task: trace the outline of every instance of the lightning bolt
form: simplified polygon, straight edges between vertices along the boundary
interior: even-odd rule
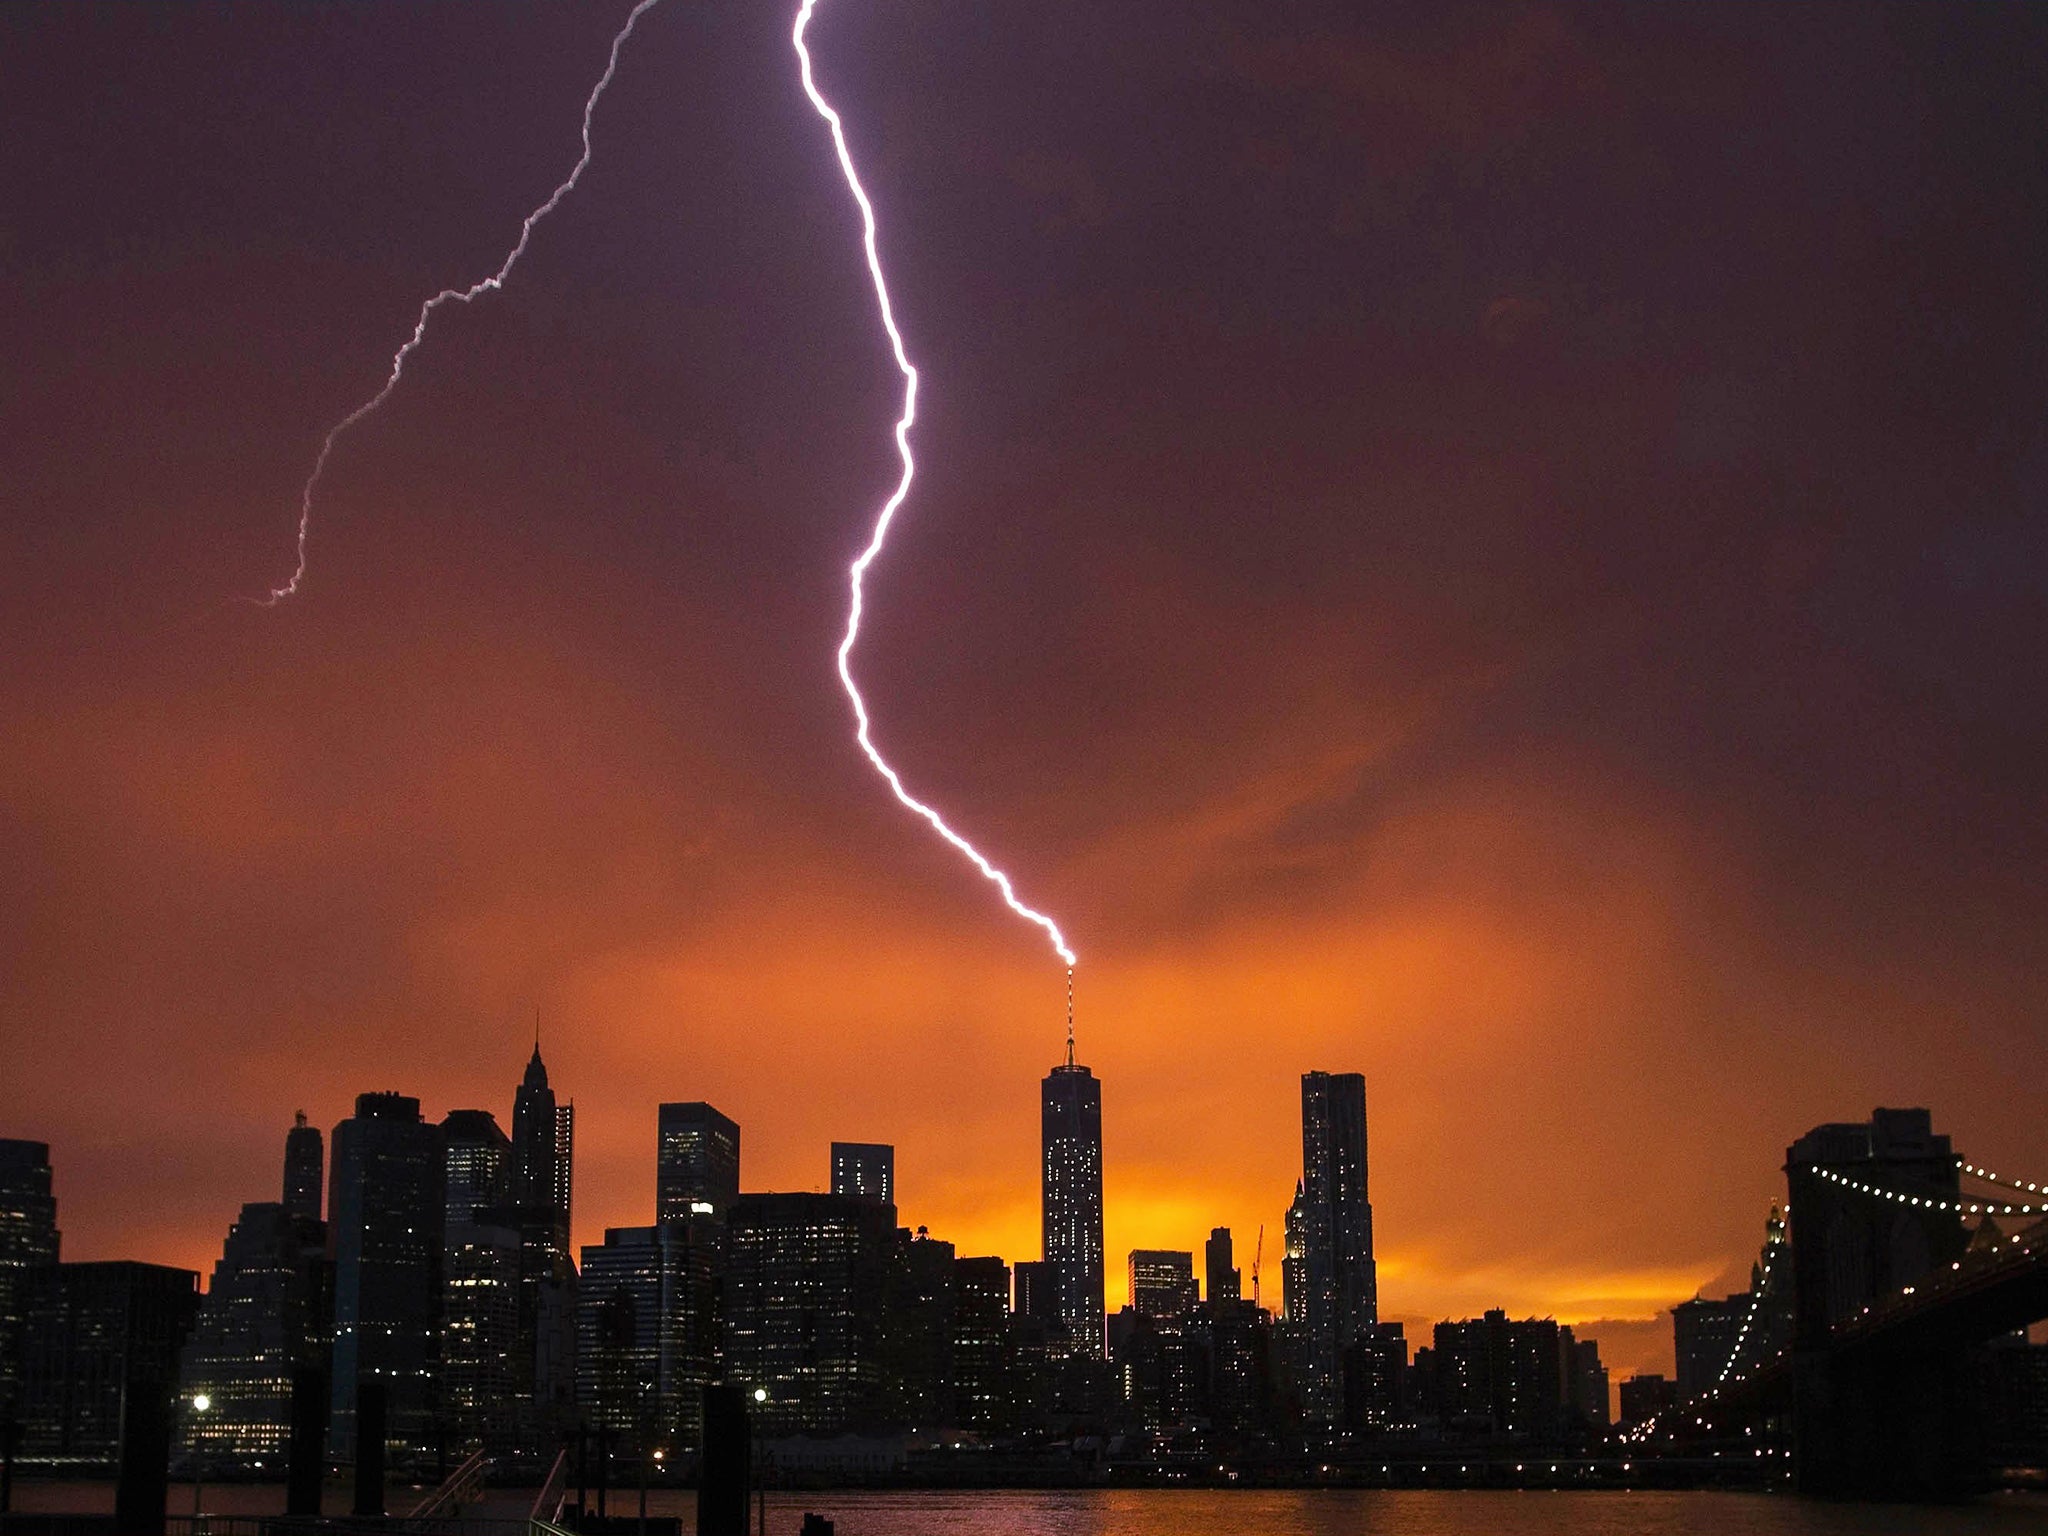
[[[642,16],[661,0],[638,0],[612,41],[607,66],[586,100],[582,122],[582,153],[572,170],[544,201],[525,217],[517,240],[495,273],[465,288],[447,288],[423,302],[414,330],[394,355],[388,377],[380,390],[342,419],[327,433],[303,490],[296,539],[297,566],[289,579],[257,602],[270,607],[299,592],[307,572],[307,554],[314,495],[339,439],[360,422],[377,411],[398,387],[407,358],[423,343],[433,312],[450,301],[467,305],[488,291],[499,291],[526,250],[535,227],[559,206],[576,185],[593,159],[592,122],[597,105],[616,73],[621,50]]]
[[[854,711],[860,748],[903,805],[924,819],[942,838],[970,860],[1000,890],[1003,900],[1016,914],[1043,929],[1069,972],[1069,1028],[1071,1037],[1071,975],[1077,959],[1054,920],[1020,901],[1009,877],[948,824],[937,811],[910,795],[899,775],[872,743],[869,712],[852,674],[850,662],[864,611],[864,575],[883,549],[887,533],[912,484],[915,469],[908,436],[915,419],[918,378],[897,325],[877,249],[877,224],[873,206],[857,175],[840,116],[816,86],[805,34],[819,0],[802,0],[791,32],[804,91],[829,128],[843,175],[862,215],[864,252],[882,320],[904,383],[904,404],[893,433],[902,463],[901,478],[877,515],[870,540],[848,571],[851,599],[846,631],[837,651],[837,672]]]

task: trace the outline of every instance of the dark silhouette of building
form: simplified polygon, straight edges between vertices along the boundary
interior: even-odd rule
[[[335,1263],[335,1329],[330,1426],[330,1451],[340,1457],[355,1455],[356,1403],[363,1382],[382,1387],[387,1437],[421,1458],[436,1447],[440,1388],[445,1176],[441,1129],[421,1119],[418,1099],[393,1092],[358,1095],[354,1116],[335,1127],[330,1175],[330,1240]]]
[[[245,1203],[229,1232],[181,1355],[178,1383],[180,1401],[188,1405],[201,1393],[210,1400],[205,1414],[186,1413],[178,1429],[178,1444],[213,1475],[283,1470],[291,1442],[293,1379],[304,1369],[326,1367],[332,1329],[332,1270],[327,1258],[325,1225],[277,1203]]]
[[[656,1222],[687,1221],[692,1215],[709,1215],[722,1221],[740,1192],[740,1126],[705,1102],[662,1103],[658,1110]]]
[[[1405,1404],[1404,1382],[1410,1362],[1402,1323],[1377,1323],[1358,1334],[1346,1348],[1342,1358],[1342,1396],[1345,1426],[1355,1430],[1380,1430],[1396,1421]]]
[[[1304,1302],[1303,1410],[1313,1422],[1332,1423],[1342,1420],[1342,1353],[1378,1321],[1371,1207],[1368,1198],[1367,1129],[1365,1083],[1361,1074],[1309,1072],[1302,1079]]]
[[[58,1263],[60,1243],[47,1144],[0,1138],[0,1435],[19,1409],[23,1338],[29,1292],[37,1273]]]
[[[1570,1327],[1560,1327],[1560,1340],[1564,1351],[1565,1389],[1568,1427],[1594,1434],[1607,1428],[1611,1421],[1609,1375],[1600,1359],[1597,1340],[1576,1340]]]
[[[718,1228],[707,1216],[691,1221],[606,1230],[603,1246],[584,1246],[577,1302],[577,1397],[591,1425],[624,1435],[628,1444],[668,1445],[683,1451],[702,1447],[704,1389],[717,1379],[719,1355]]]
[[[1623,1427],[1634,1428],[1674,1408],[1678,1400],[1676,1382],[1657,1373],[1640,1373],[1623,1380],[1618,1390],[1620,1422]]]
[[[1250,1301],[1243,1299],[1212,1301],[1208,1307],[1211,1375],[1209,1394],[1211,1411],[1219,1429],[1239,1435],[1263,1426],[1271,1416],[1273,1404],[1272,1329],[1268,1315]]]
[[[894,1205],[894,1149],[891,1144],[836,1142],[831,1143],[831,1193]]]
[[[1696,1297],[1671,1308],[1676,1366],[1676,1389],[1681,1402],[1695,1398],[1714,1386],[1732,1357],[1750,1311],[1750,1295],[1740,1292],[1720,1301]]]
[[[1014,1285],[1014,1313],[1019,1316],[1047,1322],[1057,1320],[1057,1296],[1055,1283],[1049,1266],[1042,1261],[1020,1261],[1013,1267]]]
[[[1226,1226],[1212,1229],[1204,1248],[1206,1299],[1211,1305],[1226,1301],[1235,1301],[1241,1298],[1241,1273],[1233,1264],[1233,1246],[1231,1231]]]
[[[518,1208],[507,1202],[512,1176],[512,1144],[488,1110],[454,1110],[442,1120],[446,1178],[443,1242],[442,1412],[453,1443],[463,1449],[509,1450],[520,1439],[518,1408],[531,1346],[521,1339],[522,1237]]]
[[[321,1220],[324,1177],[324,1145],[320,1129],[310,1125],[304,1111],[295,1113],[293,1126],[287,1133],[284,1157],[281,1201],[285,1209],[295,1217],[315,1221]]]
[[[1437,1323],[1433,1338],[1434,1406],[1448,1427],[1472,1434],[1540,1444],[1555,1444],[1560,1438],[1564,1401],[1563,1358],[1559,1328],[1554,1320],[1511,1320],[1498,1308],[1475,1320]]]
[[[766,1434],[837,1433],[873,1422],[885,1400],[883,1325],[891,1248],[896,1239],[894,1208],[837,1195],[809,1193],[743,1194],[730,1205],[727,1221],[725,1377],[749,1394],[763,1390],[768,1397],[751,1411],[758,1427]]]
[[[1011,1428],[1013,1395],[1010,1341],[1010,1270],[998,1256],[956,1257],[953,1268],[953,1371],[955,1419],[960,1427],[985,1434]]]
[[[537,1041],[515,1093],[506,1188],[509,1209],[491,1213],[487,1225],[513,1228],[518,1235],[516,1344],[511,1361],[517,1439],[546,1457],[573,1415],[576,1390],[574,1363],[576,1276],[571,1240],[574,1105],[560,1102],[554,1092]],[[486,1248],[499,1240],[493,1234],[479,1235]],[[478,1260],[494,1263],[480,1250]]]
[[[1051,1070],[1042,1083],[1042,1254],[1052,1286],[1054,1315],[1065,1327],[1074,1350],[1101,1358],[1105,1345],[1105,1304],[1101,1114],[1101,1085],[1088,1068],[1074,1063],[1072,1038],[1068,1039],[1067,1062]]]
[[[881,1407],[881,1420],[914,1427],[950,1425],[956,1422],[954,1402],[954,1339],[956,1323],[956,1251],[953,1244],[932,1238],[922,1226],[913,1233],[897,1228],[890,1246],[883,1301],[882,1356],[885,1397]]]
[[[152,1264],[115,1261],[59,1264],[37,1270],[30,1286],[23,1339],[22,1408],[22,1459],[49,1470],[78,1474],[111,1474],[121,1465],[125,1407],[130,1398],[148,1398],[167,1405],[176,1385],[178,1356],[198,1308],[196,1273]]]
[[[1140,1315],[1156,1319],[1181,1317],[1192,1313],[1198,1304],[1197,1288],[1193,1273],[1193,1256],[1190,1251],[1131,1250],[1127,1260],[1127,1281],[1131,1307]]]

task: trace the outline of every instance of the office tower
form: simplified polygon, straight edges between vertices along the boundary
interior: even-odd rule
[[[1561,1428],[1564,1399],[1563,1356],[1558,1325],[1551,1319],[1511,1320],[1496,1308],[1477,1320],[1438,1323],[1434,1330],[1435,1408],[1447,1426],[1540,1444],[1556,1443]]]
[[[0,1138],[0,1425],[18,1407],[22,1343],[29,1289],[37,1272],[58,1263],[60,1245],[47,1144]]]
[[[294,1372],[325,1364],[331,1336],[331,1270],[325,1254],[325,1226],[278,1203],[246,1203],[231,1227],[179,1362],[178,1396],[188,1406],[197,1393],[210,1399],[205,1414],[185,1413],[177,1438],[184,1452],[197,1455],[211,1474],[283,1471],[291,1434]]]
[[[1072,1038],[1068,1038],[1067,1061],[1051,1070],[1042,1083],[1042,1252],[1052,1284],[1054,1316],[1067,1330],[1076,1353],[1101,1358],[1105,1350],[1104,1260],[1100,1084],[1087,1067],[1074,1064]]]
[[[1671,1307],[1676,1368],[1676,1389],[1681,1401],[1692,1399],[1717,1384],[1723,1369],[1730,1364],[1749,1311],[1749,1294],[1741,1292],[1720,1301],[1697,1297]]]
[[[740,1129],[736,1123],[704,1102],[661,1103],[658,1112],[656,1222],[684,1221],[693,1215],[710,1215],[722,1221],[740,1191]]]
[[[387,1440],[423,1453],[434,1446],[440,1374],[445,1186],[443,1143],[439,1127],[421,1120],[418,1099],[393,1093],[358,1095],[354,1116],[335,1127],[330,1174],[330,1241],[335,1263],[335,1338],[333,1352],[330,1443],[332,1453],[346,1458],[355,1452],[355,1412],[359,1381],[381,1382],[385,1395]]]
[[[983,1434],[1010,1427],[1012,1394],[1008,1355],[1011,1273],[999,1256],[955,1258],[953,1276],[953,1373],[955,1417],[959,1427]]]
[[[1343,1422],[1350,1429],[1377,1430],[1391,1423],[1404,1405],[1403,1384],[1410,1364],[1402,1323],[1376,1323],[1358,1333],[1341,1357]]]
[[[125,1402],[131,1396],[167,1402],[176,1386],[178,1355],[197,1311],[197,1274],[154,1264],[114,1261],[58,1264],[38,1269],[30,1285],[23,1338],[20,1447],[23,1457],[57,1473],[108,1474],[120,1464]]]
[[[1213,1306],[1219,1302],[1241,1300],[1241,1273],[1233,1264],[1233,1245],[1231,1231],[1226,1226],[1213,1229],[1204,1248],[1207,1301]]]
[[[319,1128],[309,1125],[304,1111],[295,1114],[293,1127],[287,1133],[283,1169],[282,1204],[293,1216],[315,1221],[321,1220],[324,1173],[324,1151],[322,1135]]]
[[[893,1175],[894,1147],[886,1144],[836,1142],[831,1143],[831,1193],[870,1200],[891,1205],[895,1204]]]
[[[1014,1315],[1043,1321],[1056,1321],[1056,1291],[1050,1268],[1044,1261],[1020,1261],[1013,1267],[1014,1285]]]
[[[1334,1423],[1342,1420],[1343,1351],[1377,1322],[1376,1277],[1368,1187],[1365,1083],[1361,1074],[1309,1072],[1302,1079],[1305,1299],[1303,1410],[1311,1422]]]
[[[728,1209],[725,1376],[749,1395],[764,1389],[768,1398],[751,1412],[763,1434],[835,1433],[874,1422],[884,1400],[883,1313],[891,1246],[896,1236],[893,1208],[831,1194],[785,1193],[741,1195]]]
[[[512,1144],[488,1110],[454,1110],[440,1123],[444,1147],[445,1193],[443,1236],[442,1415],[457,1447],[507,1449],[516,1440],[516,1403],[527,1382],[522,1367],[532,1354],[520,1336],[522,1239],[518,1208],[505,1202],[511,1182]]]
[[[707,1216],[649,1227],[607,1229],[603,1246],[584,1246],[576,1306],[576,1396],[591,1424],[623,1434],[629,1447],[645,1436],[680,1450],[701,1448],[703,1389],[715,1379],[720,1325],[717,1302],[717,1227]]]
[[[1273,1328],[1266,1313],[1247,1299],[1237,1298],[1210,1304],[1209,1327],[1211,1357],[1210,1404],[1218,1427],[1228,1431],[1244,1431],[1265,1422],[1273,1395]]]
[[[519,1237],[517,1339],[512,1361],[513,1388],[527,1444],[537,1449],[550,1445],[574,1408],[573,1338],[575,1269],[570,1226],[573,1180],[573,1105],[557,1102],[537,1041],[515,1093],[509,1162],[508,1209],[491,1220],[514,1227]]]
[[[1632,1428],[1656,1417],[1675,1407],[1678,1400],[1675,1382],[1661,1375],[1652,1373],[1632,1375],[1622,1381],[1618,1390],[1620,1422],[1624,1428]]]
[[[1574,1428],[1598,1432],[1607,1428],[1611,1419],[1609,1376],[1600,1359],[1597,1340],[1576,1340],[1568,1326],[1560,1326],[1560,1338],[1565,1354],[1565,1398],[1568,1412],[1576,1421]]]
[[[1126,1262],[1130,1304],[1138,1315],[1157,1319],[1182,1317],[1192,1312],[1197,1304],[1197,1289],[1193,1274],[1193,1257],[1191,1251],[1141,1250],[1130,1251]]]

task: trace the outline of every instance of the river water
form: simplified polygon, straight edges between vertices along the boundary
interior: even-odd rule
[[[807,1509],[833,1518],[837,1536],[2028,1536],[2048,1532],[2048,1496],[2003,1494],[1966,1506],[1935,1508],[1815,1503],[1782,1496],[1707,1491],[1171,1490],[1007,1491],[769,1493],[766,1524],[770,1536],[795,1536]],[[23,1510],[110,1510],[111,1488],[103,1484],[23,1482],[16,1485],[15,1508]],[[207,1510],[227,1514],[281,1513],[281,1488],[232,1484],[204,1490]],[[682,1517],[684,1533],[694,1530],[694,1501],[689,1492],[657,1489],[649,1494],[649,1514]],[[632,1515],[638,1502],[632,1490],[618,1490],[609,1503],[612,1515]],[[190,1485],[173,1485],[168,1507],[177,1514],[190,1510]],[[395,1489],[389,1507],[400,1510],[410,1500]],[[343,1508],[344,1493],[330,1489],[330,1508]]]

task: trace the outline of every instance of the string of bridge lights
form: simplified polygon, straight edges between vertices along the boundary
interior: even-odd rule
[[[1960,1215],[2017,1215],[2048,1214],[2048,1199],[2038,1203],[2017,1203],[1944,1198],[1935,1196],[1917,1195],[1864,1183],[1826,1168],[1816,1167],[1811,1170],[1819,1178],[1848,1190],[1911,1207],[1954,1212]]]
[[[2010,1188],[2048,1196],[2048,1186],[2005,1177],[1989,1170],[1969,1163],[1959,1158],[1956,1163],[1960,1171],[1983,1181]]]

